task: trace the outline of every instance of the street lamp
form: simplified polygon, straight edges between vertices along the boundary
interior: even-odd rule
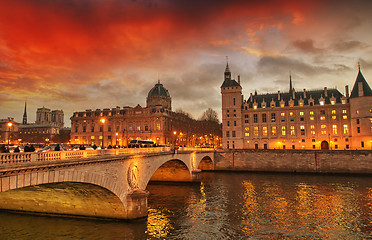
[[[8,127],[8,132],[9,130],[8,137],[8,148],[9,150],[10,138],[10,134],[11,128],[13,125],[13,123],[11,122],[9,122],[7,123]]]
[[[104,124],[106,120],[105,118],[101,118],[100,121],[102,124],[102,150],[104,147]]]
[[[174,136],[174,148],[176,145],[176,136],[177,132],[175,131],[173,132]]]
[[[116,147],[118,145],[117,141],[118,141],[117,137],[118,139],[118,133],[116,132],[115,136],[116,134],[116,145],[115,143]]]

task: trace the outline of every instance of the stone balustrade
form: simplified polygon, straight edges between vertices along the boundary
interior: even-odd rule
[[[168,152],[172,150],[171,147],[157,147],[153,148],[127,148],[115,149],[93,150],[64,151],[35,152],[29,153],[0,153],[0,165],[10,164],[31,162],[52,161],[60,160],[79,159],[89,158],[99,156],[105,156],[128,155],[142,154],[149,153],[164,152]],[[179,148],[178,151],[210,151],[214,149],[209,148],[193,148],[185,147],[183,148]]]

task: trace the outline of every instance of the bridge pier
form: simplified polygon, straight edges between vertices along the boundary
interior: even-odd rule
[[[149,192],[146,190],[141,190],[137,189],[128,193],[126,199],[127,206],[126,211],[126,215],[127,213],[126,219],[131,220],[143,218],[147,216],[148,215],[147,200],[148,195],[149,197]]]
[[[196,170],[192,170],[191,174],[191,178],[192,182],[201,182],[201,172],[203,172],[199,169],[194,169]]]

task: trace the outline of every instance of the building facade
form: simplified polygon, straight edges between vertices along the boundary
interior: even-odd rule
[[[25,142],[34,143],[39,143],[60,142],[59,136],[60,134],[60,130],[64,129],[64,114],[63,110],[53,110],[43,107],[37,109],[36,114],[36,119],[35,123],[27,123],[27,117],[26,102],[25,107],[23,118],[23,124],[20,124],[19,127],[18,137],[22,142],[27,143]]]
[[[342,149],[357,149],[372,150],[372,90],[359,69],[357,77],[350,95],[348,86],[345,87],[345,95],[334,89],[325,88],[320,90],[310,90],[296,91],[292,86],[291,77],[289,91],[263,94],[251,93],[248,99],[244,101],[239,75],[237,81],[232,79],[228,63],[224,75],[224,81],[221,87],[222,101],[222,129],[223,135],[222,144],[224,149],[330,149],[335,150]]]
[[[13,118],[8,117],[7,119],[0,119],[0,143],[7,144],[11,144],[16,141],[17,141],[18,137],[18,135],[19,123],[15,122]]]
[[[145,108],[139,105],[132,107],[127,106],[122,108],[118,107],[92,110],[89,109],[82,112],[75,112],[71,118],[71,137],[70,142],[73,144],[85,144],[101,146],[117,145],[126,147],[131,140],[151,140],[160,145],[166,144],[173,145],[176,141],[180,141],[180,133],[187,133],[186,127],[191,119],[183,114],[173,112],[171,108],[171,98],[167,89],[159,82],[149,91],[147,98],[147,104]]]

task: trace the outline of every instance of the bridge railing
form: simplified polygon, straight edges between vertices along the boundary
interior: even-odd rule
[[[64,151],[35,152],[29,153],[0,153],[0,165],[18,163],[34,162],[53,161],[61,160],[78,159],[93,158],[91,157],[104,156],[129,155],[162,152],[169,152],[175,150],[170,147],[157,147],[153,148],[127,148],[115,149],[93,150]],[[210,151],[214,149],[209,148],[198,148],[182,147],[177,150],[177,152],[188,151]]]

